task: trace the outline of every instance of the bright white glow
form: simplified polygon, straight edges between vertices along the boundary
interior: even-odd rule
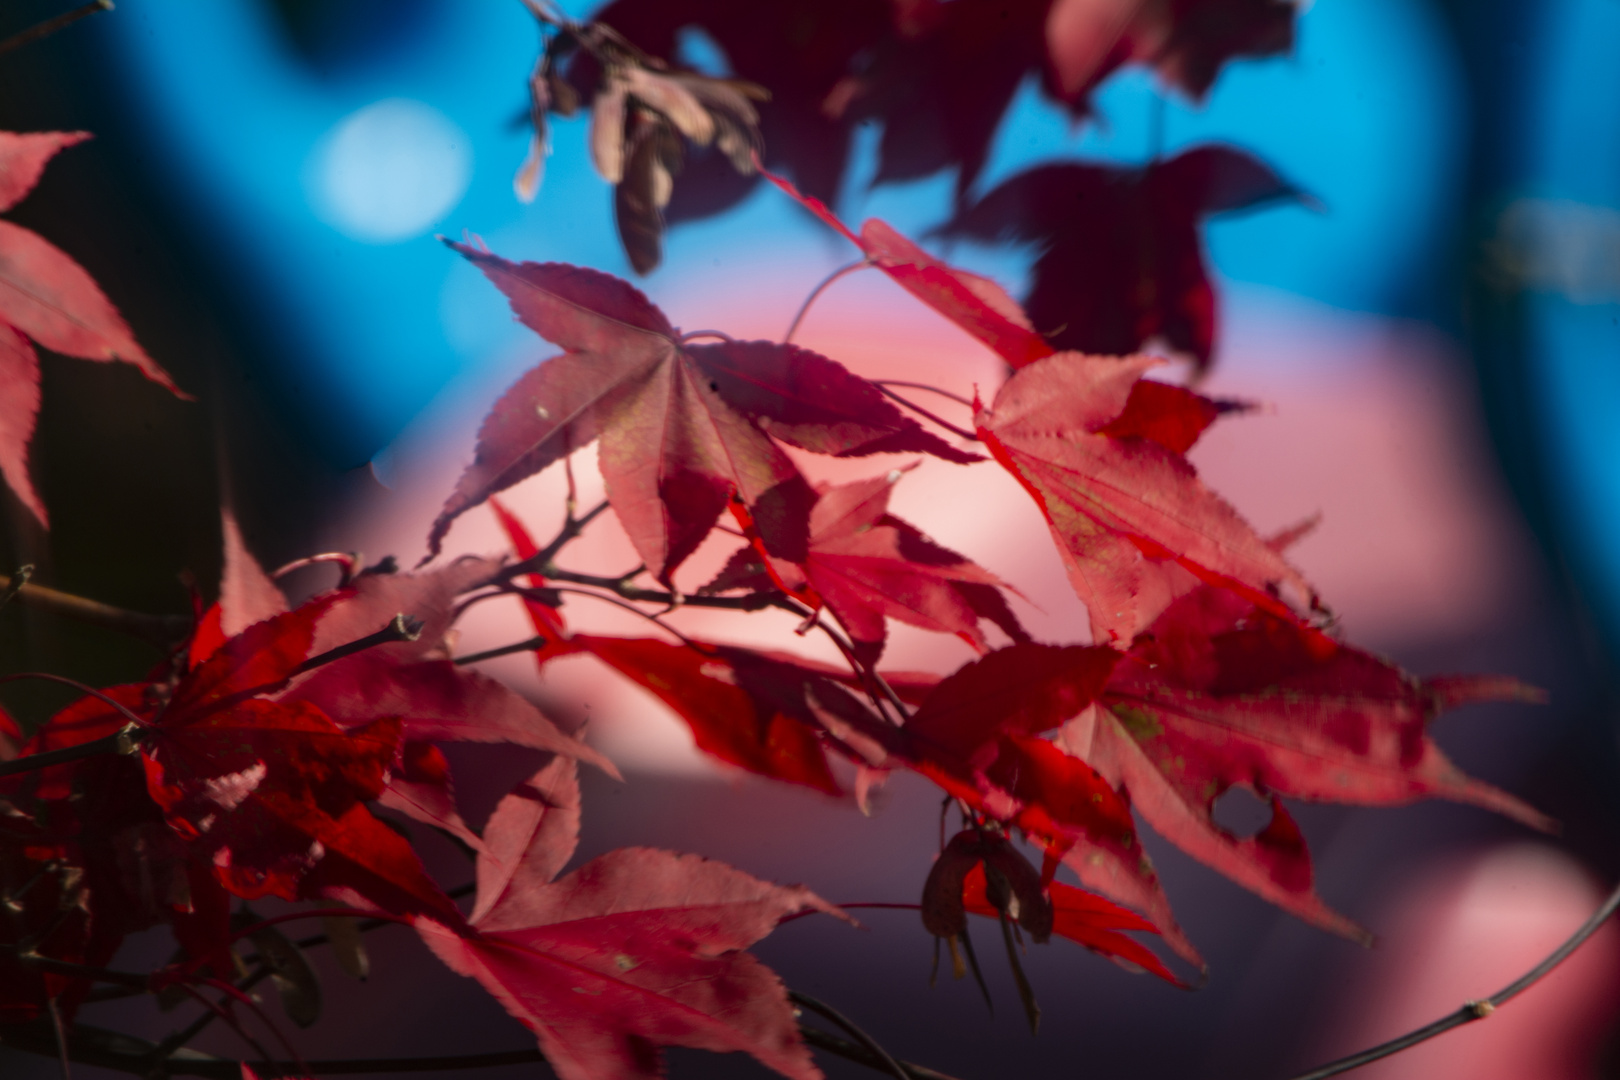
[[[428,105],[408,99],[390,98],[365,106],[341,120],[316,144],[307,173],[310,203],[318,216],[346,236],[367,243],[392,243],[422,235],[454,207],[466,192],[471,174],[470,140],[448,117]]]

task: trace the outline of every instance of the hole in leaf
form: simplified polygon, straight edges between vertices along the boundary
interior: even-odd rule
[[[1242,787],[1233,787],[1219,797],[1213,807],[1213,817],[1218,824],[1240,838],[1255,835],[1268,824],[1271,818],[1271,805],[1257,796],[1251,791]]]

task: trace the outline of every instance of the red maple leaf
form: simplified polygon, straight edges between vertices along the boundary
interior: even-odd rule
[[[627,639],[578,634],[569,640],[569,648],[590,653],[653,693],[687,722],[699,748],[719,759],[758,774],[836,794],[841,790],[829,771],[815,714],[816,693],[835,707],[847,706],[848,691],[824,674],[786,658],[770,657],[748,650],[705,643],[672,644],[651,639]]]
[[[43,525],[48,523],[46,511],[29,478],[26,458],[40,403],[38,359],[31,341],[57,353],[99,361],[120,360],[137,366],[148,379],[189,400],[138,344],[120,314],[82,267],[65,253],[35,233],[12,223],[0,220],[0,473],[18,498]],[[33,189],[49,159],[62,149],[90,138],[86,132],[0,133],[0,213],[11,208]]]
[[[886,512],[890,491],[903,472],[895,470],[884,476],[843,485],[819,485],[818,500],[810,512],[808,553],[801,567],[770,558],[752,547],[740,549],[702,593],[717,593],[739,588],[764,591],[784,584],[793,595],[808,595],[824,603],[850,634],[858,660],[875,666],[885,645],[887,617],[925,629],[958,635],[982,653],[990,648],[979,628],[981,618],[995,624],[1015,641],[1029,640],[999,590],[1007,587],[1000,579],[960,555],[931,541],[913,526]]]
[[[691,640],[676,645],[652,639],[570,634],[560,612],[536,600],[525,599],[532,623],[548,643],[535,651],[541,666],[558,656],[589,653],[654,694],[689,725],[698,748],[723,761],[767,777],[835,794],[841,791],[828,766],[825,746],[829,734],[847,755],[864,763],[879,764],[886,759],[888,744],[872,741],[872,732],[884,733],[886,726],[848,691],[860,682],[844,671],[792,656]],[[520,520],[498,505],[498,517],[520,558],[531,557],[538,549]],[[933,678],[901,673],[894,682],[913,696],[934,682]]]
[[[228,639],[237,635],[251,625],[285,612],[287,608],[285,596],[249,551],[233,512],[227,507],[222,507],[221,518],[223,549],[223,566],[218,597],[199,620],[188,649],[188,661],[193,668],[206,660]]]
[[[290,899],[327,894],[363,902],[400,914],[431,913],[455,922],[459,912],[426,874],[408,841],[376,819],[365,804],[381,795],[387,773],[397,758],[401,724],[397,717],[383,717],[346,732],[308,701],[275,701],[263,696],[281,689],[308,657],[317,622],[338,598],[332,595],[253,626],[223,644],[209,659],[181,677],[161,708],[146,707],[150,724],[141,731],[140,745],[150,792],[173,829],[211,859],[219,880],[234,894],[247,897],[275,895]]]
[[[1184,985],[1150,949],[1122,931],[1158,933],[1157,929],[1143,917],[1102,897],[1060,882],[1052,882],[1047,886],[1053,915],[1050,933],[1075,942],[1110,959],[1140,968],[1176,985]],[[995,919],[1000,913],[988,898],[986,872],[980,863],[968,871],[963,880],[963,905],[967,912]]]
[[[1171,915],[1169,902],[1137,838],[1129,807],[1112,782],[1087,760],[1040,737],[1085,709],[1099,695],[1120,655],[1110,648],[1019,644],[996,651],[965,666],[938,684],[902,729],[906,745],[894,756],[973,808],[1008,827],[1015,826],[1040,842],[1054,859],[1062,857],[1088,887],[1143,912],[1176,951],[1196,963],[1199,956]]]
[[[952,266],[932,256],[879,219],[867,219],[857,236],[819,199],[802,195],[791,183],[766,171],[764,175],[790,196],[861,249],[871,262],[912,294],[998,353],[1014,369],[1053,353],[1054,348],[1034,329],[1020,305],[993,280]]]
[[[508,687],[477,672],[462,670],[444,657],[443,639],[449,630],[460,594],[492,577],[498,564],[484,560],[462,559],[424,574],[361,574],[352,587],[319,599],[324,605],[309,652],[319,654],[373,633],[399,614],[409,615],[421,625],[415,640],[390,642],[328,663],[274,695],[279,702],[309,702],[344,729],[361,729],[381,717],[396,718],[401,725],[396,754],[377,803],[446,831],[475,849],[482,843],[457,811],[449,763],[434,743],[454,741],[502,742],[581,757],[617,777],[617,770],[607,758],[560,731],[542,712]],[[244,545],[232,514],[223,514],[225,556],[219,601],[205,612],[190,647],[193,667],[209,657],[226,634],[286,609],[280,592]]]
[[[761,341],[691,345],[639,291],[612,276],[561,264],[512,263],[474,248],[452,244],[506,293],[520,321],[567,351],[530,371],[499,399],[480,430],[476,454],[428,535],[430,552],[436,554],[452,521],[463,511],[601,437],[600,463],[609,499],[649,572],[664,582],[702,540],[735,494],[747,506],[772,552],[797,561],[805,554],[805,520],[814,493],[775,440],[838,457],[917,450],[964,463],[978,458],[956,450],[899,413],[875,386],[835,362],[805,349]]]
[[[1079,116],[1090,115],[1090,93],[1107,76],[1126,63],[1144,63],[1196,99],[1204,95],[1221,65],[1231,58],[1274,55],[1291,49],[1296,5],[1277,0],[895,0],[895,35],[879,47],[864,71],[851,74],[826,101],[833,114],[882,120],[883,132],[878,151],[877,182],[917,179],[956,166],[958,193],[968,190],[986,161],[992,139],[1018,87],[1030,73],[1041,72],[1044,90]]]
[[[1192,358],[1200,371],[1209,364],[1216,336],[1216,304],[1205,263],[1200,224],[1206,216],[1304,195],[1251,156],[1226,146],[1201,146],[1141,168],[1079,164],[1045,165],[1014,176],[959,212],[945,227],[946,234],[1042,245],[1025,305],[1030,319],[1057,348],[1112,355],[1130,354],[1155,339]]]
[[[1201,100],[1223,64],[1233,58],[1277,55],[1291,49],[1297,4],[1282,0],[896,0],[888,5],[841,0],[789,0],[762,6],[730,0],[687,0],[681,3],[615,0],[596,15],[652,56],[673,60],[679,56],[681,31],[698,26],[721,48],[734,74],[771,90],[758,111],[769,166],[786,169],[807,193],[825,202],[835,196],[847,162],[853,126],[864,119],[882,121],[876,182],[912,180],[956,166],[958,192],[968,190],[987,158],[991,140],[1018,88],[1030,73],[1041,72],[1045,91],[1080,117],[1090,113],[1090,94],[1103,79],[1126,63],[1151,65],[1164,81]],[[700,151],[675,183],[666,213],[670,221],[707,216],[730,208],[754,188],[758,176],[740,174],[721,152]],[[599,64],[582,52],[575,55],[568,76],[577,91],[590,93],[600,79]]]
[[[1550,820],[1513,796],[1464,775],[1427,735],[1427,725],[1443,710],[1472,701],[1540,701],[1540,692],[1504,677],[1461,677],[1418,680],[1370,654],[1338,643],[1324,650],[1320,636],[1279,618],[1226,591],[1202,585],[1174,602],[1133,646],[1099,698],[1104,708],[1070,724],[1063,742],[1129,793],[1134,807],[1156,831],[1201,861],[1308,921],[1354,938],[1366,932],[1326,907],[1314,891],[1306,843],[1280,797],[1389,807],[1435,796],[1494,809],[1535,828],[1550,829]],[[1237,837],[1213,820],[1214,802],[1235,786],[1270,801],[1273,816],[1265,828],[1251,837]]]
[[[782,918],[804,910],[837,911],[805,888],[771,885],[718,862],[643,847],[615,850],[554,881],[550,879],[574,850],[578,801],[570,763],[558,761],[544,769],[502,802],[492,817],[479,863],[479,892],[471,929],[458,933],[426,919],[416,925],[429,945],[454,971],[476,978],[512,1014],[533,1031],[548,1062],[564,1080],[625,1080],[663,1075],[658,1047],[674,1045],[717,1051],[745,1051],[783,1075],[809,1080],[820,1076],[799,1036],[784,989],[774,973],[742,950],[770,932]]]
[[[1079,113],[1089,112],[1089,94],[1101,81],[1123,64],[1138,63],[1153,66],[1164,82],[1178,87],[1195,100],[1201,100],[1213,83],[1220,67],[1230,59],[1271,56],[1291,52],[1300,6],[1290,0],[1171,0],[1167,3],[1150,0],[1056,0],[1051,5],[1044,25],[1047,53],[1047,90]]]
[[[335,595],[316,627],[312,652],[320,653],[373,633],[400,613],[414,618],[422,627],[414,640],[389,642],[335,660],[300,678],[276,697],[279,701],[312,703],[343,729],[360,729],[381,717],[397,718],[402,728],[398,751],[378,803],[448,832],[475,849],[482,843],[456,810],[453,780],[447,760],[435,744],[445,742],[502,742],[580,758],[617,777],[619,772],[605,756],[564,732],[530,702],[505,685],[478,672],[459,667],[447,657],[444,640],[451,627],[461,595],[494,576],[498,563],[466,557],[424,574],[361,574],[351,587]]]
[[[980,409],[974,423],[995,458],[1021,481],[1045,514],[1068,568],[1071,585],[1089,610],[1094,641],[1128,641],[1166,606],[1179,589],[1166,570],[1176,564],[1205,581],[1219,584],[1282,616],[1293,617],[1289,608],[1272,593],[1280,586],[1290,586],[1306,599],[1312,595],[1304,579],[1221,498],[1205,488],[1182,453],[1219,407],[1187,391],[1142,384],[1141,374],[1162,361],[1142,356],[1116,358],[1062,352],[1018,371],[1000,390],[991,409]]]

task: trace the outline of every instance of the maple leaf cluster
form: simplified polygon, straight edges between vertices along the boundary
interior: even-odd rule
[[[1078,118],[1108,72],[1138,62],[1197,98],[1225,60],[1287,49],[1296,8],[1283,0],[941,0],[659,4],[617,0],[584,26],[529,1],[551,33],[529,83],[535,138],[517,188],[535,194],[549,115],[590,107],[595,167],[614,184],[620,234],[638,272],[657,265],[665,220],[723,209],[763,177],[851,243],[872,266],[1004,360],[1006,380],[950,423],[830,357],[790,343],[684,333],[632,284],[586,267],[506,260],[478,242],[449,243],[506,296],[518,320],[563,351],[526,372],[488,411],[468,465],[431,524],[418,570],[347,565],[340,584],[292,606],[224,513],[225,568],[216,603],[197,603],[190,631],[143,679],[93,690],[29,730],[0,714],[0,1024],[71,1021],[105,969],[129,934],[166,925],[180,948],[140,988],[242,1002],[240,944],[250,942],[296,1024],[313,1023],[319,1006],[298,948],[244,904],[270,897],[331,918],[352,970],[363,970],[353,916],[407,923],[451,970],[475,980],[535,1035],[540,1051],[563,1078],[659,1076],[661,1046],[744,1052],[795,1080],[819,1077],[780,978],[746,951],[788,917],[847,914],[804,887],[776,885],[695,855],[626,847],[573,867],[581,823],[580,762],[619,779],[612,761],[456,650],[457,621],[497,596],[521,600],[536,636],[495,653],[531,651],[543,676],[562,658],[587,657],[650,692],[688,725],[699,749],[730,766],[860,803],[898,769],[935,784],[961,821],[919,889],[921,925],[977,975],[967,915],[998,923],[1031,1025],[1040,1017],[1016,944],[1059,937],[1176,984],[1202,963],[1143,849],[1142,827],[1310,924],[1359,941],[1369,935],[1317,895],[1307,844],[1284,799],[1389,806],[1437,796],[1494,810],[1541,829],[1551,822],[1516,798],[1461,773],[1427,734],[1438,713],[1472,701],[1537,701],[1536,691],[1503,676],[1418,679],[1338,638],[1315,589],[1287,555],[1300,530],[1265,538],[1200,478],[1186,455],[1212,423],[1243,408],[1152,377],[1164,361],[1136,351],[1151,339],[1204,365],[1215,340],[1215,303],[1199,248],[1202,216],[1300,194],[1236,149],[1203,146],[1135,170],[1059,164],[1030,171],[971,201],[966,197],[1016,85],[1029,73]],[[0,221],[0,474],[44,524],[25,461],[39,400],[35,347],[129,364],[179,394],[82,269],[36,234]],[[1089,618],[1069,642],[1038,642],[1021,624],[1010,584],[889,510],[893,488],[925,460],[928,467],[999,469],[1036,503]],[[855,121],[881,118],[880,181],[958,168],[958,203],[946,233],[1043,244],[1027,304],[873,219],[853,231],[828,208]],[[542,546],[500,495],[595,443],[607,501]],[[689,636],[675,627],[680,607],[788,611],[833,642],[845,663]],[[539,753],[539,766],[480,823],[463,817],[445,745],[498,742]],[[944,675],[889,670],[882,663],[894,621],[963,640],[976,658]],[[609,510],[641,562],[618,579],[572,572],[557,561],[596,515]],[[0,211],[16,204],[75,133],[0,134]],[[563,601],[578,592],[636,608],[664,637],[576,631]],[[423,827],[453,838],[472,860],[472,886],[449,891],[427,871],[410,837]],[[457,519],[488,503],[512,552],[440,559]],[[667,63],[678,31],[695,25],[716,38],[739,77],[714,78]],[[1269,805],[1267,825],[1241,836],[1215,819],[1216,802],[1237,788]],[[676,576],[718,531],[737,541],[718,573],[685,589]],[[811,476],[815,458],[880,459],[868,477],[834,485]]]
[[[853,766],[857,800],[897,768],[926,776],[961,810],[967,829],[947,845],[923,892],[924,926],[965,946],[965,913],[988,914],[1043,941],[1057,931],[1107,955],[1175,981],[1165,963],[1121,930],[1151,931],[1185,961],[1200,964],[1142,847],[1137,820],[1254,893],[1327,930],[1364,942],[1370,935],[1316,895],[1307,845],[1283,798],[1383,806],[1435,796],[1492,808],[1539,829],[1551,822],[1517,799],[1460,773],[1426,733],[1440,711],[1474,700],[1538,700],[1531,688],[1497,677],[1419,680],[1331,635],[1325,608],[1286,550],[1304,530],[1266,539],[1199,479],[1186,454],[1212,422],[1240,408],[1146,376],[1163,362],[1148,356],[1060,352],[1031,333],[1021,308],[993,282],[942,263],[878,220],[851,231],[824,205],[769,172],[766,176],[866,252],[873,265],[1006,359],[1011,373],[990,402],[973,401],[972,431],[944,424],[951,443],[895,409],[889,390],[804,347],[766,341],[695,343],[626,282],[563,264],[512,263],[479,246],[450,243],[505,293],[518,319],[565,352],[527,372],[490,409],[469,465],[430,530],[430,558],[460,515],[489,500],[517,555],[505,579],[520,589],[537,635],[540,670],[562,656],[589,655],[651,692],[689,725],[700,750],[763,777],[840,793],[838,758]],[[970,438],[1036,501],[1090,617],[1090,644],[1038,644],[1019,624],[1004,581],[888,511],[889,494],[911,466],[842,485],[812,482],[782,445],[838,458],[913,451],[958,467],[988,464],[963,441]],[[742,544],[686,604],[729,599],[794,611],[840,645],[847,671],[783,653],[675,635],[674,641],[571,632],[555,585],[579,581],[627,598],[682,603],[675,572],[728,515]],[[644,565],[625,579],[593,579],[558,568],[513,511],[492,498],[596,440],[607,501]],[[880,669],[890,620],[960,637],[981,655],[944,679]],[[1214,803],[1238,787],[1270,805],[1270,823],[1249,837],[1216,822]],[[1029,840],[1042,865],[1030,863],[1012,838]],[[1054,880],[1066,866],[1089,893]],[[665,591],[631,584],[642,573]]]
[[[1037,246],[1024,330],[1058,348],[1122,356],[1154,340],[1206,369],[1216,341],[1216,307],[1198,231],[1204,217],[1290,199],[1313,205],[1315,201],[1240,149],[1210,144],[1140,166],[1067,164],[1033,167],[972,200],[968,194],[987,161],[993,137],[1023,80],[1035,75],[1045,95],[1079,122],[1095,115],[1091,95],[1110,74],[1129,64],[1149,67],[1165,85],[1201,102],[1227,61],[1286,54],[1293,44],[1299,6],[1291,0],[807,0],[758,5],[727,0],[611,0],[586,24],[575,23],[529,0],[549,36],[529,82],[534,140],[515,184],[525,200],[536,195],[551,113],[567,117],[591,102],[591,149],[599,173],[615,186],[615,215],[624,249],[638,274],[658,266],[665,224],[707,216],[738,204],[761,179],[754,158],[792,177],[813,200],[832,200],[847,172],[856,126],[881,123],[873,184],[913,180],[954,169],[957,211],[944,227],[945,234]],[[678,56],[682,34],[700,30],[719,48],[735,77],[719,79],[662,58]],[[868,257],[880,262],[887,237],[864,237]]]

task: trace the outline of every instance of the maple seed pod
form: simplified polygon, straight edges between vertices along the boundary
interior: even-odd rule
[[[953,939],[966,930],[967,922],[963,896],[964,881],[967,874],[982,859],[982,842],[979,834],[972,830],[964,830],[951,839],[939,856],[926,879],[921,905],[921,913],[925,928],[936,937]]]
[[[1026,931],[1036,943],[1043,944],[1049,940],[1054,924],[1054,912],[1051,899],[1042,885],[1040,873],[1006,838],[1002,837],[986,844],[987,850],[984,856],[988,900]]]
[[[365,948],[358,920],[350,916],[329,916],[322,916],[323,929],[332,947],[340,968],[349,976],[364,982],[369,976],[370,967],[368,954]]]

